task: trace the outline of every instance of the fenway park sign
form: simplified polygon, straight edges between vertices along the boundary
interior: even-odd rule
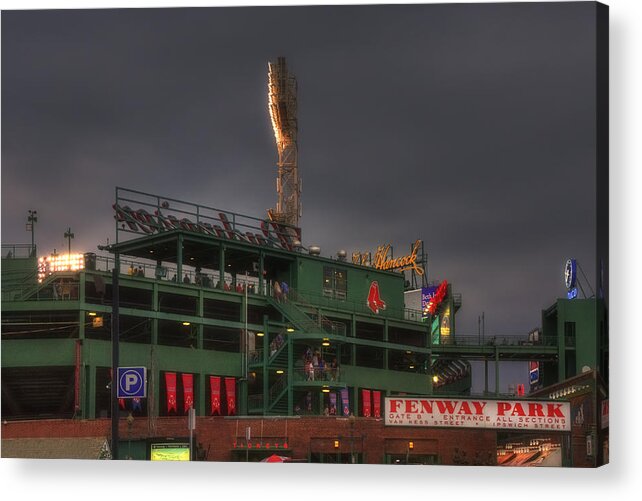
[[[429,398],[386,397],[385,402],[385,426],[413,426],[459,428],[571,431],[570,402],[548,401],[459,399]]]
[[[260,221],[260,225],[250,231],[241,231],[228,218],[225,212],[218,212],[218,218],[208,218],[211,222],[198,221],[194,222],[187,218],[179,219],[172,215],[164,215],[157,209],[153,214],[143,209],[134,209],[114,203],[115,219],[130,231],[149,235],[166,231],[178,229],[257,245],[280,248],[291,251],[295,249],[295,242],[301,242],[301,233],[300,228],[285,226],[274,221],[266,220]],[[246,229],[249,225],[243,225]]]

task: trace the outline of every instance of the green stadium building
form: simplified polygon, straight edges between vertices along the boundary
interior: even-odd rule
[[[101,254],[37,256],[35,246],[2,244],[2,448],[4,457],[49,457],[167,459],[415,464],[596,466],[608,461],[608,343],[605,307],[600,299],[561,299],[542,313],[542,329],[523,336],[490,339],[458,334],[455,321],[463,299],[446,280],[427,280],[420,239],[397,256],[383,243],[375,252],[323,257],[318,246],[303,247],[299,228],[159,196],[117,187],[115,205],[116,243],[100,248]],[[499,395],[499,363],[509,361],[531,363],[531,387],[510,395]],[[471,396],[473,360],[492,366],[495,391]],[[143,394],[127,395],[118,368],[144,368]],[[425,414],[433,409],[440,421],[429,421]]]

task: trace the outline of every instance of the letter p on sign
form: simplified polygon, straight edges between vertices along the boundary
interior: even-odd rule
[[[118,367],[117,388],[117,398],[146,398],[146,367]]]

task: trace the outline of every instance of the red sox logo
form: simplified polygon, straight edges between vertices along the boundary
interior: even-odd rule
[[[373,313],[378,314],[380,309],[386,309],[386,304],[381,298],[380,299],[378,281],[373,281],[370,286],[367,301],[367,305]]]

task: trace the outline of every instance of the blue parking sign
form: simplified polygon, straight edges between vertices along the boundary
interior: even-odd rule
[[[117,398],[146,398],[146,367],[117,367],[117,379],[118,383],[117,390]]]

